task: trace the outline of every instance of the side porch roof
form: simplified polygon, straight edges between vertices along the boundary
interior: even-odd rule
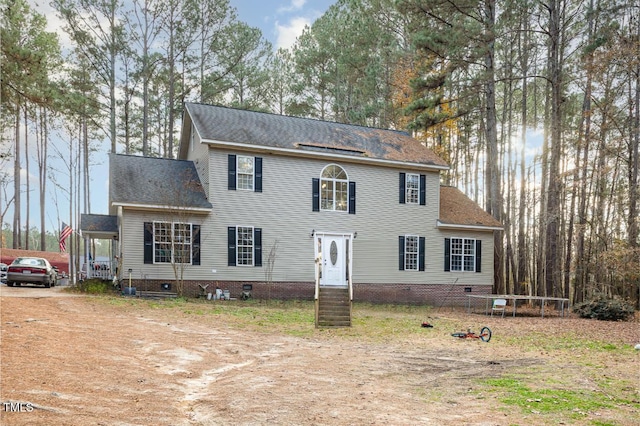
[[[80,230],[83,236],[96,239],[112,239],[118,236],[117,217],[118,216],[95,214],[82,214],[80,222]]]

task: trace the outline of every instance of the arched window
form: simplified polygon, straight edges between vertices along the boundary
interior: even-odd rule
[[[347,211],[348,207],[348,178],[347,174],[343,168],[334,164],[332,164],[325,167],[321,173],[320,182],[320,200],[321,210]]]

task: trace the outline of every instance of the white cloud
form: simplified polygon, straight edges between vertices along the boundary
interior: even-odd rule
[[[282,13],[297,11],[302,9],[306,3],[306,0],[291,0],[291,1],[290,5],[278,8],[277,13],[281,14]]]
[[[275,25],[277,37],[276,45],[276,49],[281,48],[290,48],[295,42],[296,38],[302,34],[304,28],[311,25],[311,20],[304,17],[295,17],[290,20],[288,24],[280,25],[277,21]]]

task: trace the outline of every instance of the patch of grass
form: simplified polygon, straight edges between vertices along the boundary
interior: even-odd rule
[[[582,338],[571,335],[555,336],[551,338],[543,333],[537,332],[535,333],[530,333],[513,337],[505,338],[505,342],[519,347],[524,350],[533,350],[537,351],[541,350],[552,351],[590,351],[588,352],[599,351],[613,352],[632,349],[630,345],[624,345],[620,346],[607,342]]]
[[[601,392],[590,390],[572,390],[552,388],[545,388],[533,389],[517,378],[511,377],[502,377],[504,378],[487,379],[482,382],[489,387],[488,391],[498,393],[498,399],[506,405],[519,407],[523,413],[538,414],[547,414],[557,416],[566,416],[572,419],[584,418],[589,413],[605,408],[613,408],[619,401],[604,398]]]

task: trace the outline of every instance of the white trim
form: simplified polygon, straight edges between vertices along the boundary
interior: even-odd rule
[[[450,237],[449,258],[449,266],[450,272],[457,273],[475,273],[476,271],[477,254],[476,249],[476,243],[478,240],[482,241],[481,239],[455,236]],[[455,254],[455,256],[460,257],[461,263],[461,269],[453,270],[453,240],[461,240],[461,244],[462,254]],[[473,255],[465,254],[465,243],[467,240],[472,241]],[[466,258],[473,256],[473,270],[465,270],[465,262]]]
[[[348,264],[345,258],[345,265],[348,269],[347,286],[348,287],[351,301],[353,297],[353,250],[353,242],[355,239],[354,233],[326,232],[314,231],[312,233],[312,238],[314,247],[315,271],[315,277],[316,287],[315,298],[317,301],[319,294],[320,276],[320,271],[322,267],[322,259],[318,250],[317,239],[322,238],[326,236],[341,237],[345,240],[345,246],[348,239],[349,243]]]
[[[170,264],[193,265],[193,223],[191,222],[169,221],[155,220],[151,222],[152,224],[152,235],[153,239],[152,244],[153,250],[152,259],[154,265],[165,265]],[[156,244],[166,244],[166,242],[156,242],[156,224],[164,225],[165,224],[169,224],[169,228],[171,232],[169,244],[170,244],[170,259],[168,262],[156,261]],[[189,228],[189,244],[182,243],[183,246],[188,245],[189,247],[189,262],[178,262],[175,258],[175,247],[176,243],[175,238],[175,225],[187,225]]]
[[[348,174],[345,168],[338,164],[334,163],[331,163],[322,168],[319,179],[319,193],[320,211],[332,211],[344,213],[349,211],[349,183]],[[332,190],[331,199],[333,208],[329,209],[323,207],[323,182],[332,182]],[[337,209],[337,188],[338,184],[342,184],[346,185],[346,190],[345,209],[341,210]],[[346,175],[346,179],[343,179],[323,177],[324,172],[331,166],[337,167]]]
[[[156,205],[140,204],[132,203],[112,202],[111,205],[115,207],[126,208],[130,208],[136,210],[148,210],[155,211],[160,210],[164,211],[177,209],[181,211],[186,211],[196,213],[209,213],[213,211],[213,208],[191,207],[185,207],[162,205]]]
[[[492,231],[496,230],[501,231],[505,228],[496,226],[476,225],[452,224],[443,222],[438,219],[436,224],[438,228],[447,229],[473,230],[484,231]]]
[[[420,204],[420,174],[416,173],[411,173],[407,172],[409,173],[405,173],[405,204]],[[416,176],[417,178],[417,194],[416,201],[410,201],[409,198],[409,177],[411,176]]]
[[[236,263],[236,267],[255,267],[255,227],[253,226],[235,225],[235,233]],[[251,229],[251,237],[252,241],[251,248],[251,264],[239,264],[239,255],[238,232],[238,228],[247,228]],[[246,245],[242,247],[247,247]]]
[[[408,168],[435,171],[450,170],[449,166],[428,165],[423,163],[412,163],[408,162],[378,159],[367,157],[355,157],[346,155],[312,152],[306,152],[288,148],[270,147],[259,145],[254,145],[232,142],[228,142],[206,139],[201,139],[201,143],[226,148],[232,148],[235,150],[251,152],[278,153],[289,156],[320,159],[328,159],[353,163],[377,164],[389,166],[397,166],[405,169]]]
[[[241,155],[236,155],[236,171],[235,175],[236,181],[236,190],[243,191],[255,192],[255,167],[256,157],[251,155],[239,154]],[[240,157],[247,158],[251,159],[252,164],[251,177],[251,188],[239,188],[240,178],[239,180],[240,174],[239,167],[240,161]],[[247,176],[248,174],[242,172],[243,176]]]
[[[419,235],[409,234],[404,235],[404,271],[412,271],[417,272],[420,268],[420,239]],[[407,269],[407,255],[408,254],[407,247],[407,241],[409,237],[416,239],[416,253],[415,251],[416,256],[415,269]]]

